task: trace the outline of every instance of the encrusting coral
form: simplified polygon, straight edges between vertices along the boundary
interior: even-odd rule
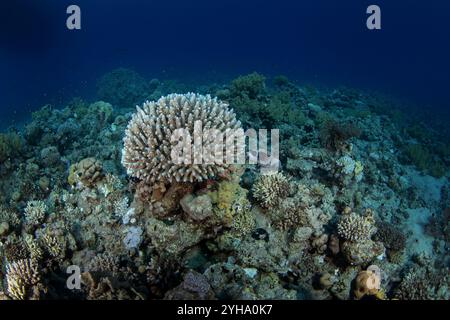
[[[70,167],[69,171],[70,171],[68,179],[69,184],[76,186],[92,187],[104,178],[104,175],[102,163],[94,158],[86,158],[75,164]]]
[[[191,149],[179,165],[172,157],[172,145],[181,138],[188,139],[183,143],[190,149],[192,141],[195,146],[203,136],[203,147],[213,151],[216,146],[216,136],[206,136],[201,132],[194,131],[194,127],[217,130],[216,135],[240,128],[240,124],[232,110],[228,108],[227,104],[208,95],[204,96],[192,93],[186,94],[172,94],[161,98],[156,102],[145,102],[142,107],[137,107],[137,111],[129,123],[125,134],[122,161],[129,175],[144,181],[149,184],[157,182],[165,182],[169,183],[177,181],[189,182],[200,181],[215,177],[228,169],[229,165],[225,163],[223,155],[220,159],[203,158],[201,164],[197,164],[191,156]],[[181,137],[177,129],[185,130]],[[220,142],[219,147],[223,148],[223,138]],[[193,140],[186,138],[187,133]]]

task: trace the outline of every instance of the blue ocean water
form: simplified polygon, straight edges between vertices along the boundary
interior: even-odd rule
[[[30,112],[48,103],[61,104],[74,96],[91,97],[95,96],[95,82],[101,75],[117,67],[132,68],[149,78],[174,78],[182,82],[206,83],[228,79],[254,71],[269,75],[283,74],[302,83],[329,86],[345,85],[379,91],[405,99],[412,106],[443,112],[449,109],[448,85],[450,81],[450,24],[450,2],[446,0],[423,1],[419,0],[378,1],[354,0],[344,1],[326,0],[309,1],[289,0],[236,0],[220,1],[200,0],[130,1],[108,0],[40,0],[5,0],[0,3],[0,114],[3,126],[28,116]],[[366,9],[371,3],[380,6],[382,14],[382,30],[370,31],[366,28]],[[68,30],[66,26],[66,7],[71,4],[79,5],[82,13],[82,30]]]

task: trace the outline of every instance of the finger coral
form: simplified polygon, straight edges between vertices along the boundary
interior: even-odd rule
[[[186,129],[194,141],[201,138],[194,130],[194,123],[200,122],[202,128],[219,130],[223,134],[228,130],[240,128],[240,123],[232,109],[229,109],[227,104],[208,95],[190,93],[186,94],[172,94],[161,98],[156,102],[145,102],[142,107],[137,107],[137,111],[129,123],[125,135],[122,156],[122,163],[130,176],[137,178],[151,184],[155,182],[165,182],[169,183],[177,181],[189,182],[200,181],[212,178],[225,171],[231,165],[223,163],[205,164],[206,163],[196,164],[192,161],[185,161],[181,164],[176,164],[172,159],[173,134],[179,129]],[[212,142],[208,139],[204,144]]]

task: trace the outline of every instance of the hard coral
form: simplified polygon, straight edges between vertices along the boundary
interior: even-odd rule
[[[94,158],[87,158],[82,160],[78,163],[71,166],[69,175],[68,180],[69,184],[74,185],[78,187],[82,187],[82,186],[91,188],[95,186],[98,182],[102,180],[104,176],[102,163]]]
[[[199,94],[189,93],[187,94],[172,94],[161,98],[156,102],[146,102],[142,107],[138,107],[129,124],[125,134],[122,161],[129,175],[144,181],[149,184],[156,182],[170,182],[181,181],[188,182],[201,181],[214,177],[228,169],[230,164],[220,163],[214,159],[214,164],[196,164],[192,161],[185,161],[181,164],[176,164],[172,159],[173,134],[179,129],[187,130],[194,141],[199,138],[198,133],[194,131],[194,123],[200,123],[202,128],[215,129],[224,134],[227,130],[240,129],[240,124],[232,110],[228,109],[228,105],[208,95],[204,96]],[[204,148],[214,144],[209,137],[202,142]]]
[[[42,201],[29,201],[25,209],[25,220],[28,225],[32,226],[36,226],[40,224],[44,220],[47,209],[47,208],[46,204]]]
[[[260,175],[255,182],[253,189],[253,195],[254,197],[262,207],[267,209],[275,207],[279,204],[282,199],[288,197],[291,190],[289,179],[280,172],[275,173]]]
[[[417,267],[406,273],[394,294],[395,298],[402,300],[449,300],[449,295],[448,290],[450,283],[450,278],[448,275],[448,270],[435,271],[428,267],[422,268]]]
[[[404,234],[397,228],[390,224],[385,222],[378,222],[377,225],[377,231],[375,235],[375,240],[383,242],[384,246],[388,249],[394,251],[400,251],[404,249],[406,242],[406,238]]]
[[[359,272],[359,273],[355,280],[355,290],[353,291],[356,299],[358,300],[367,295],[377,295],[380,291],[381,287],[381,275],[377,266],[370,266],[367,270]]]
[[[338,151],[346,148],[348,140],[354,137],[358,137],[361,133],[359,129],[352,124],[344,123],[340,123],[334,120],[329,121],[325,122],[320,132],[320,140],[323,146],[328,149],[334,151]]]
[[[23,259],[11,263],[7,265],[6,270],[7,272],[6,277],[7,293],[11,298],[16,300],[35,299],[39,299],[39,291],[40,275],[38,270],[38,266],[35,261],[28,259]]]
[[[367,214],[364,216],[359,215],[353,212],[342,216],[338,224],[337,230],[339,235],[342,239],[354,242],[362,240],[367,240],[376,232],[376,228],[374,224],[373,216],[371,214]]]

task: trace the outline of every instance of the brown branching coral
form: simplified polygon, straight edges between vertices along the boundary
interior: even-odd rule
[[[448,300],[448,289],[450,285],[450,279],[448,275],[448,270],[435,271],[428,267],[421,268],[417,267],[407,272],[394,294],[395,298],[402,300],[434,300],[439,299]]]
[[[382,242],[387,249],[394,251],[401,251],[405,248],[406,242],[406,238],[404,234],[397,228],[390,224],[385,222],[378,222],[377,225],[377,231],[375,235],[374,239]]]
[[[14,236],[10,236],[2,247],[2,254],[6,261],[11,262],[23,259],[26,259],[28,256],[28,252],[25,244],[22,238]]]
[[[224,135],[226,131],[240,128],[240,123],[232,109],[229,109],[227,104],[208,95],[204,96],[199,94],[189,93],[187,94],[172,94],[161,98],[156,102],[145,102],[142,107],[138,107],[136,112],[129,123],[126,131],[122,156],[122,162],[130,176],[140,179],[149,184],[157,182],[171,183],[177,181],[189,182],[202,181],[216,176],[227,170],[230,165],[216,159],[207,159],[213,162],[197,164],[192,160],[194,156],[180,164],[173,162],[172,157],[173,146],[183,138],[183,144],[190,148],[192,142],[202,138],[194,128],[214,129]],[[216,137],[203,135],[203,148],[215,146]],[[192,140],[185,136],[177,138],[178,129],[187,130]]]
[[[214,293],[212,289],[205,276],[194,271],[189,271],[185,276],[183,282],[177,287],[173,289],[166,293],[165,299],[172,300],[209,300],[215,298]]]
[[[96,256],[90,261],[88,267],[87,265],[87,270],[92,273],[97,273],[111,275],[115,275],[119,273],[119,265],[120,261],[119,257],[111,255],[110,253],[106,252],[107,253],[100,254]]]
[[[301,203],[300,199],[292,198],[287,198],[279,203],[279,206],[277,210],[272,210],[270,213],[273,225],[282,230],[288,230],[293,227],[304,226],[308,224],[308,218],[305,205]]]
[[[0,223],[9,223],[7,224],[11,227],[16,227],[20,224],[20,220],[19,216],[15,212],[0,205]]]
[[[84,288],[83,289],[86,293],[87,297],[85,298],[88,300],[143,300],[147,297],[144,294],[131,287],[129,283],[125,281],[123,282],[113,278],[107,277],[98,277],[89,272],[83,272],[81,275],[81,280]]]
[[[291,189],[289,179],[281,173],[275,173],[260,175],[255,182],[253,189],[253,195],[254,197],[262,207],[267,209],[275,207],[281,202],[279,201],[289,196]]]
[[[351,124],[345,123],[340,123],[334,120],[328,120],[323,126],[320,132],[320,140],[322,145],[326,148],[332,151],[337,151],[341,150],[346,147],[346,144],[349,139],[360,136],[361,132],[358,128]]]

